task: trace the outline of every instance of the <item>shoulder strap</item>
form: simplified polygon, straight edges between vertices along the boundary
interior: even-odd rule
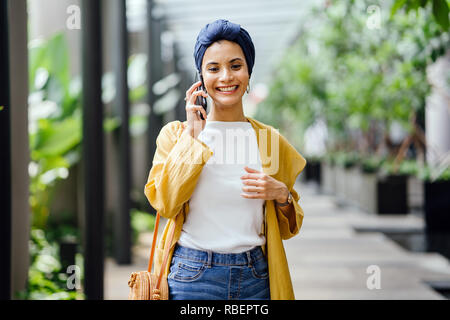
[[[163,257],[163,261],[161,267],[156,288],[159,288],[162,277],[164,273],[165,267],[166,264],[168,259],[168,255],[170,250],[174,235],[175,227],[175,223],[174,223],[169,235],[169,244],[164,251]],[[155,223],[154,231],[151,249],[148,267],[148,272],[151,273],[153,262],[154,253],[155,249],[158,231],[159,226],[160,216],[159,212],[157,212]]]

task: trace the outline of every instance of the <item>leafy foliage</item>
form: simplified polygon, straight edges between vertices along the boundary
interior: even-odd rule
[[[384,162],[378,159],[392,155],[396,147],[384,144],[386,137],[394,124],[399,124],[407,134],[416,130],[411,121],[417,115],[424,114],[425,100],[431,89],[426,78],[426,67],[450,48],[449,34],[441,14],[436,14],[435,6],[445,7],[445,1],[386,1],[378,6],[379,27],[370,27],[369,23],[369,9],[373,4],[364,0],[349,1],[327,2],[325,7],[316,7],[312,13],[314,18],[307,21],[297,40],[288,50],[274,74],[268,97],[258,108],[257,117],[275,126],[298,122],[296,135],[289,138],[295,141],[304,136],[306,129],[319,120],[325,120],[328,129],[327,152],[342,152],[350,154],[329,157],[336,162],[349,166],[356,162],[352,153],[356,152],[363,158],[377,158],[367,161],[364,166],[368,170],[374,170]],[[426,4],[433,2],[433,9]],[[387,146],[386,152],[381,146]]]
[[[138,237],[140,233],[144,232],[148,232],[154,229],[155,220],[155,216],[150,214],[149,213],[140,211],[134,208],[131,212],[131,221],[132,233],[133,243],[137,243]]]
[[[32,225],[37,228],[45,229],[50,212],[49,206],[51,199],[51,189],[59,179],[66,179],[69,174],[69,168],[78,162],[80,157],[80,145],[82,137],[81,100],[81,87],[80,78],[70,78],[70,70],[68,49],[63,34],[58,33],[46,41],[41,40],[31,45],[29,49],[30,65],[29,132],[31,161],[29,170],[31,179],[30,188],[30,202],[32,213]]]
[[[26,290],[17,294],[18,298],[30,300],[69,300],[84,299],[83,294],[77,291],[69,291],[67,285],[68,276],[64,271],[59,260],[59,247],[55,241],[49,242],[43,230],[39,229],[32,229],[30,241],[30,251],[31,263],[28,274],[28,284]]]

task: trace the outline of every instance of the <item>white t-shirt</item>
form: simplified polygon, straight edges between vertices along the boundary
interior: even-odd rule
[[[264,199],[249,199],[242,197],[241,193],[253,194],[250,192],[241,190],[244,186],[241,176],[247,173],[245,166],[262,171],[261,161],[255,132],[250,122],[207,121],[205,127],[197,138],[210,147],[213,153],[203,168],[197,184],[189,202],[189,210],[178,243],[183,246],[200,250],[209,250],[221,253],[239,253],[264,244],[265,238],[262,228],[264,219],[263,214]]]

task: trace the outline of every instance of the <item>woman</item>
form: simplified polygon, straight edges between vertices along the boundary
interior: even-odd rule
[[[202,82],[195,83],[186,93],[187,122],[173,121],[163,127],[156,141],[157,147],[144,193],[152,206],[164,217],[169,219],[156,250],[155,273],[161,272],[163,252],[168,252],[169,258],[162,271],[168,278],[170,299],[221,299],[295,299],[282,241],[291,238],[299,232],[303,218],[303,212],[298,203],[299,197],[293,186],[296,178],[306,165],[305,159],[273,128],[244,115],[243,111],[242,98],[248,86],[254,63],[255,51],[251,38],[247,31],[238,25],[225,20],[217,20],[203,28],[197,38],[194,55],[197,68],[203,79],[206,91],[196,91]],[[210,97],[213,103],[209,114],[200,106],[194,104],[199,96]],[[239,151],[240,162],[234,160],[236,146]]]

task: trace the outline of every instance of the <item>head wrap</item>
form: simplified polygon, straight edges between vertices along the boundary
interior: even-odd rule
[[[201,72],[201,66],[205,52],[210,45],[215,42],[222,39],[235,42],[240,45],[245,56],[248,67],[249,75],[251,75],[255,59],[255,48],[251,38],[248,32],[238,24],[232,23],[227,20],[219,19],[205,26],[200,32],[197,38],[194,51],[194,57],[197,69],[197,70]]]

